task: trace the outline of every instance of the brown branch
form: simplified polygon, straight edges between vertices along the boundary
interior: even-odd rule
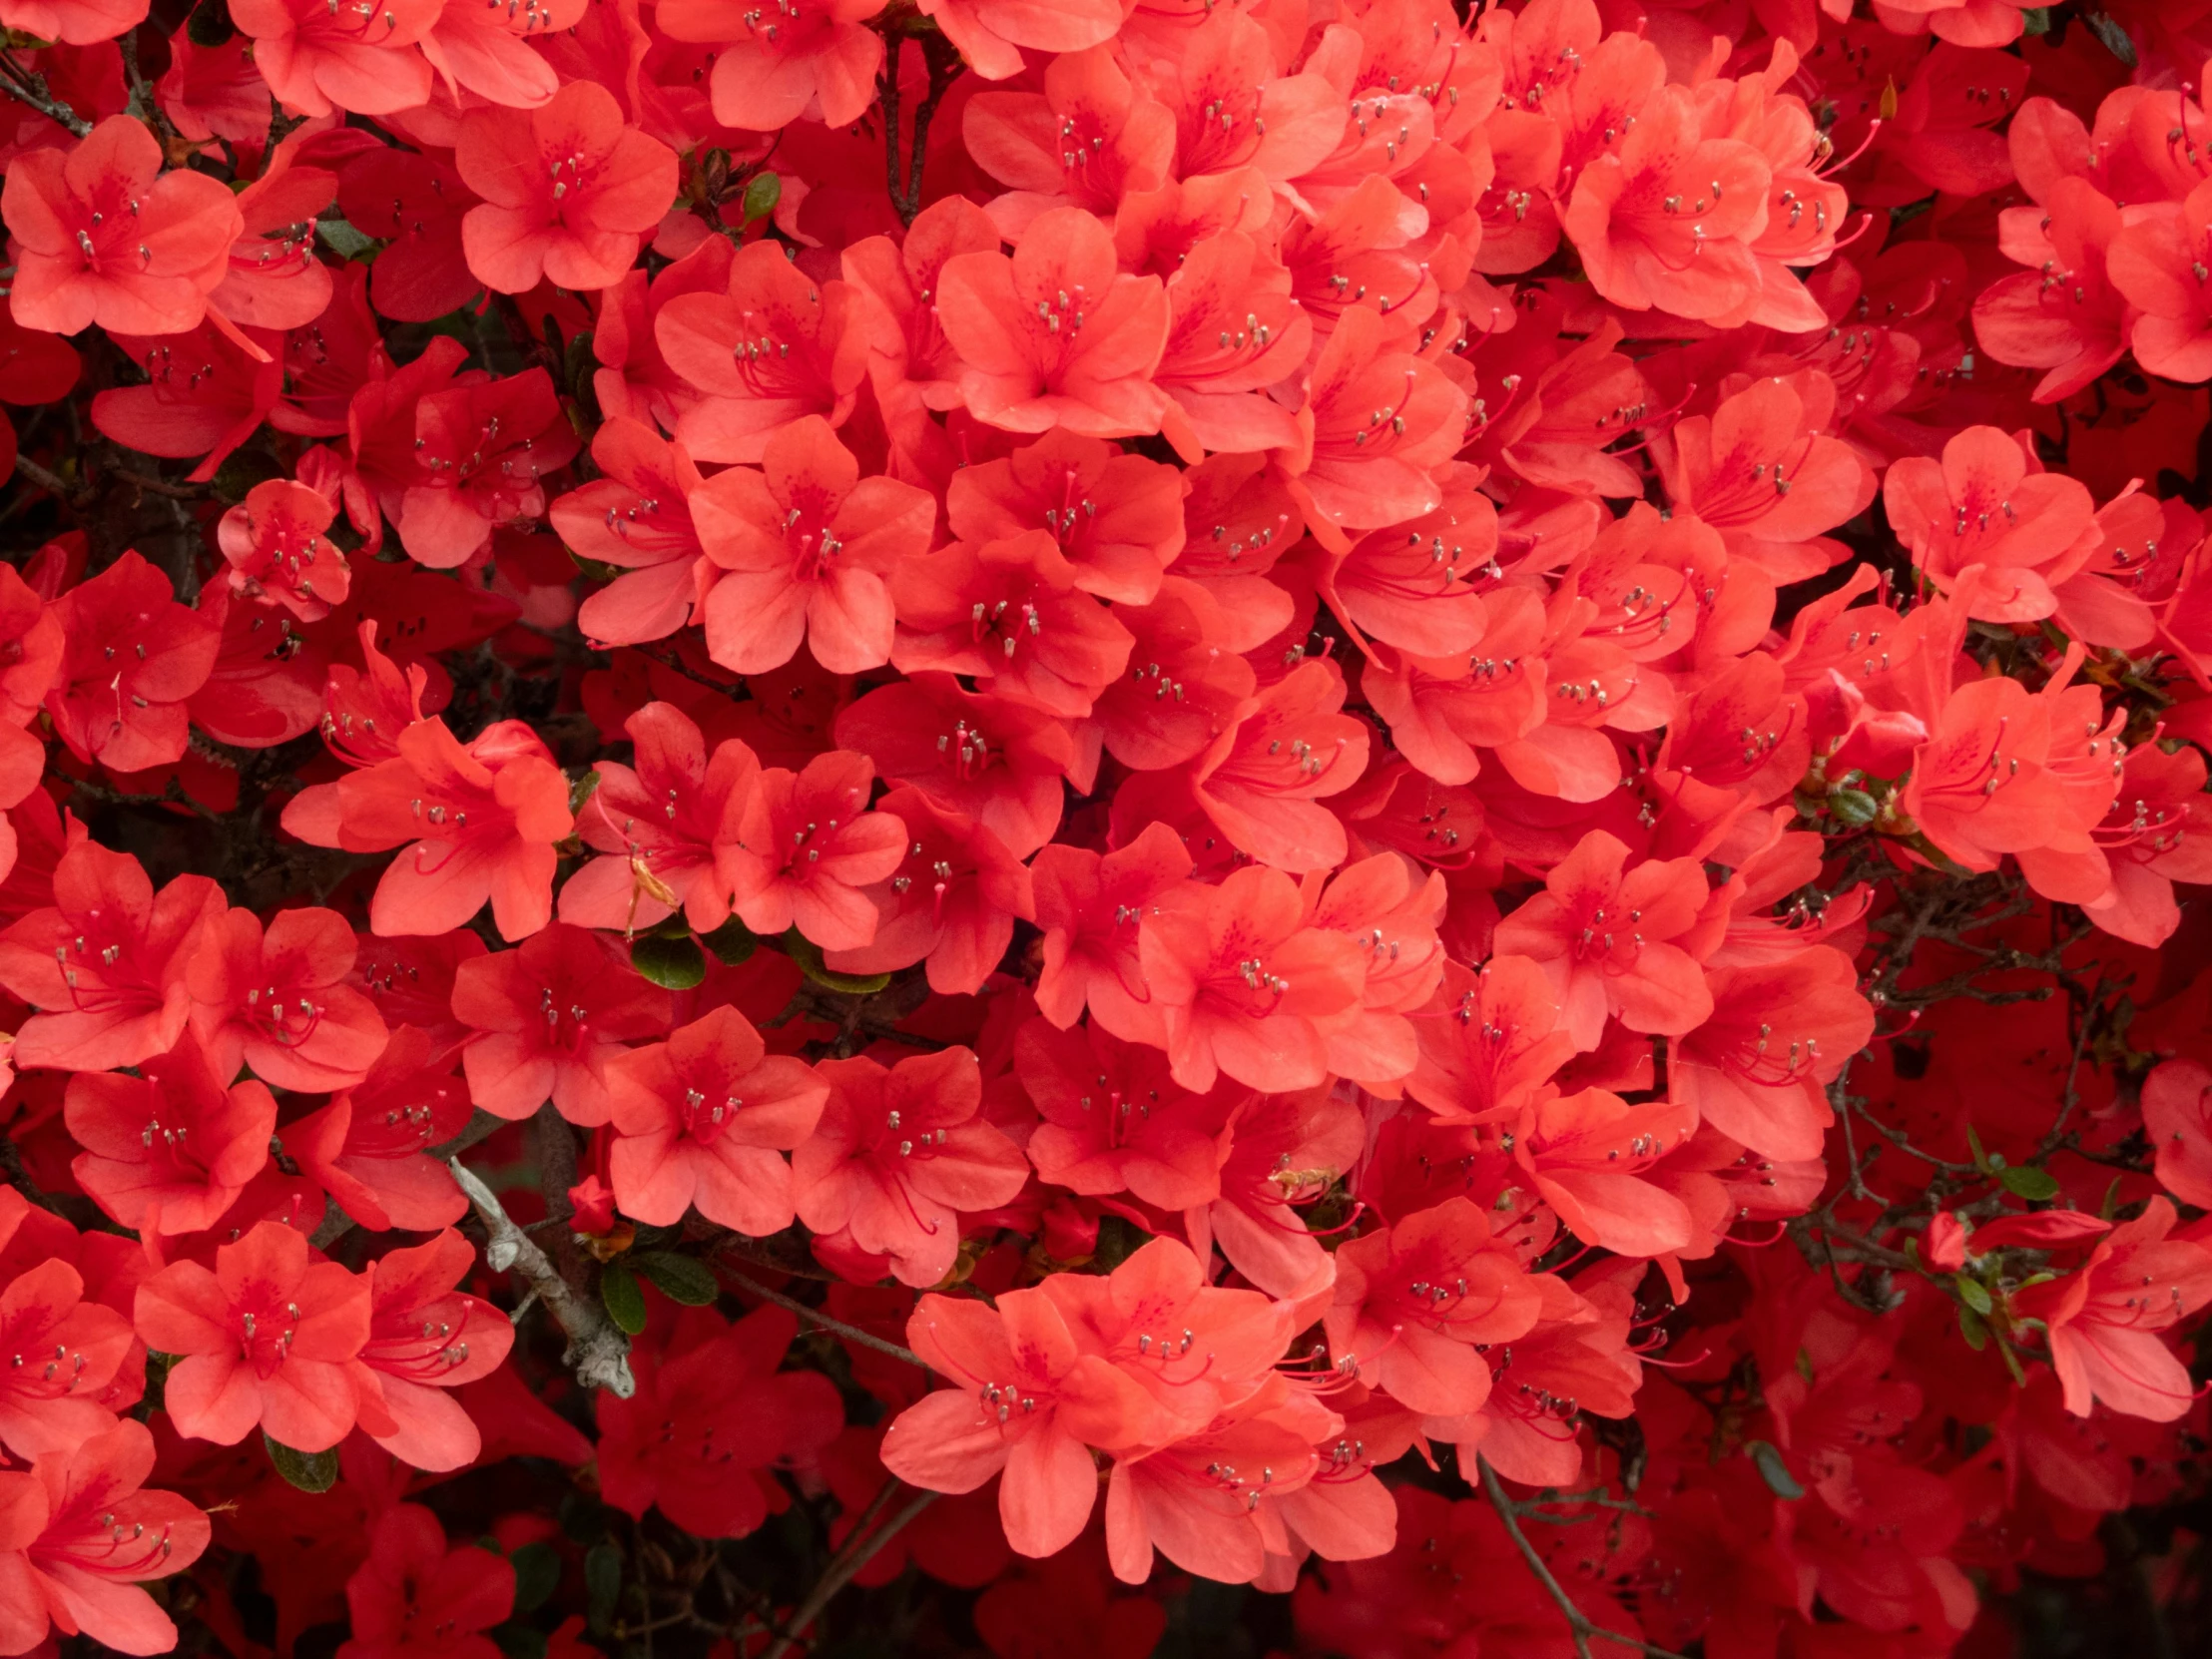
[[[939,1495],[932,1491],[919,1491],[909,1503],[870,1533],[856,1529],[788,1623],[787,1629],[766,1652],[765,1659],[781,1659],[806,1637],[802,1634],[818,1619],[829,1603],[895,1533],[899,1532]],[[870,1511],[879,1510],[898,1483],[888,1481]]]
[[[6,53],[0,53],[0,87],[79,138],[90,135],[91,124],[77,115],[70,105],[53,97],[43,75],[25,69]]]
[[[1572,1599],[1520,1528],[1519,1519],[1524,1507],[1507,1496],[1497,1474],[1478,1454],[1476,1460],[1481,1486],[1525,1564],[1565,1617],[1578,1659],[1593,1659],[1589,1642],[1593,1637],[1640,1651],[1650,1659],[1683,1659],[1685,1657],[1636,1637],[1627,1636],[1592,1621]]]
[[[911,1351],[826,1314],[797,1300],[761,1285],[747,1276],[726,1267],[722,1270],[744,1291],[791,1312],[821,1328],[843,1339],[925,1370],[928,1366]]]

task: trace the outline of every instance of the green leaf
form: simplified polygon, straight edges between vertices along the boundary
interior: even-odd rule
[[[775,172],[764,172],[757,175],[747,184],[742,201],[742,222],[746,224],[770,217],[780,203],[782,191],[780,178]]]
[[[855,975],[840,973],[827,967],[822,950],[793,927],[783,937],[784,948],[800,966],[807,978],[828,989],[845,994],[866,995],[881,991],[890,981],[890,974]]]
[[[1960,1275],[1954,1278],[1953,1283],[1962,1302],[1976,1314],[1985,1318],[1992,1312],[1993,1304],[1988,1290],[1977,1280]]]
[[[288,1483],[305,1492],[317,1494],[331,1490],[339,1476],[338,1454],[335,1447],[312,1453],[302,1452],[277,1442],[264,1432],[264,1442],[274,1466]]]
[[[226,0],[202,0],[189,17],[188,34],[194,45],[204,48],[220,47],[234,37],[235,29]]]
[[[1991,1167],[1986,1153],[1974,1125],[1969,1121],[1964,1128],[1971,1156],[1976,1168],[1986,1171]]]
[[[2050,30],[2050,7],[2038,7],[2024,10],[2022,14],[2023,29],[2025,34],[2031,36],[2045,36]]]
[[[2008,1191],[2024,1200],[2032,1202],[2046,1202],[2058,1196],[2060,1189],[2058,1182],[2044,1169],[2028,1166],[2012,1166],[2002,1170],[1999,1176],[2000,1184]]]
[[[621,1591],[623,1562],[619,1548],[610,1541],[602,1541],[587,1551],[584,1560],[584,1573],[587,1595],[587,1623],[594,1632],[604,1632],[610,1625],[617,1608]]]
[[[738,966],[750,959],[758,945],[758,939],[742,921],[734,916],[709,933],[700,936],[699,942],[726,966]]]
[[[572,816],[580,815],[599,787],[602,775],[594,768],[571,782],[570,797],[570,809]]]
[[[1837,789],[1827,797],[1827,805],[1837,819],[1854,828],[1862,828],[1873,823],[1880,813],[1880,806],[1873,796],[1863,791],[1852,789]]]
[[[721,1290],[713,1271],[697,1259],[667,1252],[650,1252],[642,1255],[634,1254],[628,1258],[628,1264],[671,1300],[685,1306],[697,1307],[713,1305]]]
[[[647,1309],[637,1277],[628,1267],[620,1263],[609,1263],[602,1270],[600,1285],[602,1301],[617,1327],[629,1336],[637,1336],[646,1329]]]
[[[1989,1337],[1988,1328],[1983,1319],[1970,1308],[1961,1305],[1958,1312],[1960,1331],[1968,1346],[1976,1353],[1983,1351],[1987,1345]]]
[[[489,1633],[502,1654],[509,1659],[545,1659],[549,1644],[547,1636],[542,1632],[528,1625],[509,1620],[493,1628]]]
[[[703,982],[706,971],[705,957],[697,941],[687,935],[675,939],[648,933],[634,938],[631,945],[631,962],[639,973],[658,986],[674,990],[693,989]]]
[[[1790,1501],[1801,1499],[1805,1494],[1805,1489],[1792,1475],[1782,1454],[1774,1445],[1764,1440],[1753,1440],[1748,1443],[1747,1450],[1764,1481],[1777,1496]]]
[[[351,261],[377,248],[377,240],[356,228],[343,219],[336,217],[317,220],[316,229],[320,241],[342,260]]]
[[[518,1547],[510,1558],[515,1571],[516,1585],[513,1611],[517,1616],[532,1612],[549,1600],[558,1588],[561,1571],[560,1556],[549,1544],[533,1542]]]
[[[2108,51],[2126,67],[2132,69],[2138,66],[2138,56],[2133,43],[2125,28],[2112,18],[2099,12],[2090,11],[2083,14],[2082,20]]]

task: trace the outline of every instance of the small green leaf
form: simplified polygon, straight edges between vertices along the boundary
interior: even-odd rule
[[[1852,789],[1837,789],[1827,797],[1827,805],[1837,819],[1854,828],[1862,828],[1873,823],[1880,813],[1880,805],[1873,796],[1863,791]]]
[[[193,44],[203,48],[219,47],[234,37],[235,29],[226,0],[202,0],[189,17],[188,34]]]
[[[1972,1160],[1977,1168],[1986,1171],[1991,1167],[1975,1126],[1969,1121],[1965,1126],[1965,1132]]]
[[[1747,1450],[1764,1481],[1777,1496],[1790,1501],[1801,1499],[1805,1494],[1805,1489],[1791,1473],[1781,1452],[1766,1440],[1753,1440],[1748,1443]]]
[[[2131,70],[2138,66],[2138,56],[2133,43],[2124,26],[2103,13],[2091,11],[2083,13],[2082,20],[2112,55]]]
[[[570,797],[570,809],[572,816],[580,815],[599,788],[602,775],[594,768],[571,782]]]
[[[544,1659],[549,1647],[548,1637],[542,1632],[528,1625],[512,1621],[508,1621],[492,1628],[490,1635],[502,1654],[509,1659]]]
[[[584,1560],[584,1574],[587,1593],[587,1623],[594,1632],[603,1632],[609,1627],[616,1611],[621,1593],[623,1561],[619,1548],[610,1541],[602,1541],[587,1551]]]
[[[322,242],[342,260],[350,261],[370,252],[377,246],[377,239],[369,236],[343,219],[336,217],[317,220],[316,232]]]
[[[1992,1312],[1993,1304],[1988,1290],[1979,1281],[1962,1275],[1954,1278],[1953,1283],[1962,1302],[1976,1314],[1985,1318]]]
[[[764,172],[757,175],[747,184],[742,200],[742,223],[747,224],[770,217],[779,205],[782,193],[780,177],[775,172]]]
[[[1984,1320],[1970,1308],[1961,1305],[1958,1312],[1961,1335],[1972,1350],[1977,1353],[1985,1349],[1989,1338],[1988,1328]]]
[[[549,1600],[558,1588],[561,1571],[560,1556],[549,1544],[533,1542],[518,1547],[510,1558],[515,1572],[516,1586],[513,1611],[517,1616],[532,1612]]]
[[[1806,1382],[1810,1383],[1815,1381],[1815,1371],[1810,1351],[1801,1345],[1796,1357],[1796,1368]]]
[[[2027,36],[2045,36],[2050,30],[2050,7],[2038,7],[2024,10],[2022,14],[2023,31]]]
[[[629,1256],[628,1264],[673,1301],[685,1306],[709,1306],[717,1300],[720,1288],[713,1271],[697,1259],[667,1252],[651,1252]]]
[[[2028,1166],[2012,1166],[2002,1170],[1999,1176],[2000,1183],[2005,1189],[2021,1199],[2031,1202],[2046,1202],[2058,1196],[2060,1189],[2058,1182],[2044,1169]]]
[[[700,936],[699,942],[726,966],[738,966],[750,959],[758,945],[757,936],[736,916],[732,917],[709,933]]]
[[[631,962],[639,973],[658,986],[674,990],[694,989],[704,980],[706,969],[705,958],[697,941],[689,936],[670,938],[653,933],[634,937],[631,946]]]
[[[602,1301],[614,1323],[627,1335],[636,1336],[646,1330],[647,1309],[637,1277],[628,1267],[620,1263],[609,1263],[602,1270],[600,1286]]]
[[[317,1494],[329,1491],[336,1483],[339,1473],[338,1456],[335,1447],[311,1453],[299,1451],[278,1442],[264,1432],[264,1442],[274,1466],[288,1483],[305,1492]]]
[[[784,948],[800,966],[807,978],[828,989],[847,994],[868,995],[882,990],[890,981],[890,974],[857,975],[840,973],[827,967],[822,950],[793,927],[783,937]]]

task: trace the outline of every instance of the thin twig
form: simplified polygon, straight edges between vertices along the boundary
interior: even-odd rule
[[[723,1271],[745,1291],[783,1308],[843,1339],[925,1370],[927,1366],[912,1351],[825,1314],[819,1310],[759,1284],[746,1275],[725,1267]]]
[[[19,453],[14,462],[15,473],[40,488],[69,501],[74,500],[77,492],[61,477]]]
[[[0,86],[19,100],[60,125],[77,137],[83,138],[91,132],[91,124],[77,115],[70,105],[52,96],[43,75],[25,70],[7,53],[0,53]]]
[[[763,1659],[781,1659],[804,1638],[802,1633],[820,1617],[826,1606],[878,1551],[938,1496],[937,1492],[918,1491],[912,1500],[885,1523],[864,1535],[856,1530],[789,1621],[786,1630],[768,1650]],[[885,1492],[890,1491],[897,1482],[886,1483]]]
[[[629,1340],[599,1306],[572,1290],[540,1247],[509,1219],[494,1192],[455,1157],[446,1162],[487,1230],[486,1262],[495,1271],[517,1270],[541,1299],[571,1340],[563,1359],[585,1385],[605,1388],[619,1398],[631,1397],[636,1387],[629,1364]]]
[[[124,30],[117,40],[130,96],[129,107],[131,113],[153,124],[159,137],[167,141],[179,136],[160,105],[140,66],[136,27]]]
[[[1593,1622],[1568,1594],[1518,1525],[1522,1507],[1507,1495],[1498,1476],[1485,1459],[1476,1457],[1481,1485],[1491,1505],[1528,1568],[1565,1617],[1579,1659],[1593,1659],[1589,1642],[1592,1637],[1639,1650],[1650,1659],[1684,1659],[1681,1655],[1638,1638],[1625,1635]]]

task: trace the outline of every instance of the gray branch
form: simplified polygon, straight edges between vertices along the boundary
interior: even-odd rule
[[[630,1398],[636,1389],[628,1359],[630,1341],[599,1306],[573,1290],[538,1245],[509,1219],[493,1191],[454,1157],[446,1162],[487,1230],[486,1262],[495,1271],[518,1271],[570,1338],[563,1359],[586,1386],[605,1388],[619,1398]]]

